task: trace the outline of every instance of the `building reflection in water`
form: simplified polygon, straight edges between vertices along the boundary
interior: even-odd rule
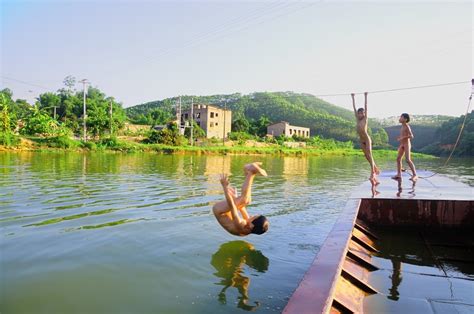
[[[288,181],[301,179],[301,177],[306,178],[308,175],[309,159],[304,157],[283,157],[283,177]]]
[[[204,175],[208,177],[215,176],[217,176],[223,173],[230,174],[231,172],[231,157],[229,156],[214,156],[210,155],[205,157],[205,170]]]
[[[249,304],[249,288],[251,281],[249,277],[245,276],[244,271],[245,265],[259,272],[263,273],[267,271],[269,266],[269,259],[263,255],[260,251],[255,249],[253,245],[245,241],[231,241],[221,245],[217,252],[212,257],[211,264],[217,271],[213,274],[221,280],[217,284],[223,286],[218,296],[219,303],[227,304],[226,290],[230,288],[236,288],[239,294],[237,306],[244,310],[251,311],[256,310],[259,306],[259,302],[254,302],[254,304]]]

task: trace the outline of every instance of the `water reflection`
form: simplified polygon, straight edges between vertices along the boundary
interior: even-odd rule
[[[308,158],[294,157],[283,157],[283,168],[282,175],[287,181],[296,180],[301,176],[307,177],[308,174],[309,160]]]
[[[406,192],[409,194],[409,198],[412,198],[416,196],[415,192],[415,188],[416,184],[417,181],[410,181],[411,183],[411,188]],[[398,190],[396,194],[397,197],[401,197],[402,191],[403,193],[402,179],[398,179],[396,180],[398,183]]]
[[[215,156],[211,155],[205,157],[205,168],[204,175],[208,177],[209,178],[213,176],[216,176],[222,173],[231,173],[231,157],[229,156]],[[211,178],[214,179],[216,178]]]
[[[269,259],[263,255],[260,251],[255,249],[253,245],[245,241],[231,241],[221,245],[217,252],[212,256],[211,265],[216,269],[215,276],[221,279],[217,284],[223,286],[217,298],[221,304],[227,304],[226,291],[229,287],[237,288],[239,294],[237,306],[244,310],[251,311],[256,310],[259,306],[259,302],[256,301],[253,305],[249,304],[249,292],[250,278],[244,275],[243,267],[246,265],[258,272],[263,273],[267,271],[269,266]]]
[[[378,184],[377,181],[373,180],[369,180],[371,184],[372,199],[373,197],[374,199],[377,195],[381,194],[380,193],[377,189]]]
[[[392,266],[392,275],[390,276],[391,282],[392,284],[390,289],[389,290],[389,294],[387,298],[397,301],[399,298],[399,293],[398,289],[402,281],[402,276],[401,265],[402,267],[401,259],[397,257],[393,257],[391,258]]]

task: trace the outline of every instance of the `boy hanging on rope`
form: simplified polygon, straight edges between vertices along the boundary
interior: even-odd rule
[[[267,172],[260,167],[261,163],[259,162],[254,162],[244,166],[244,172],[246,177],[241,190],[241,195],[239,198],[235,189],[230,186],[229,180],[226,174],[222,174],[220,179],[224,192],[226,200],[216,203],[213,207],[213,212],[216,218],[223,228],[233,235],[244,236],[251,233],[258,234],[263,234],[268,230],[269,224],[265,216],[259,215],[250,217],[247,212],[246,207],[251,201],[251,186],[256,175],[267,176]]]
[[[409,125],[410,117],[408,113],[402,113],[398,121],[402,124],[400,135],[397,139],[400,143],[399,142],[397,161],[397,175],[391,178],[397,180],[401,180],[402,176],[401,172],[402,170],[402,163],[403,155],[405,155],[408,164],[412,172],[411,180],[415,182],[418,178],[414,164],[411,158],[411,140],[414,136]]]
[[[356,120],[356,128],[359,135],[361,148],[363,150],[365,157],[368,161],[371,167],[371,175],[369,179],[374,182],[378,184],[376,177],[380,172],[374,161],[372,154],[372,142],[370,137],[368,134],[368,127],[367,104],[367,97],[368,93],[366,92],[364,93],[365,101],[365,108],[356,109],[355,100],[355,94],[353,93],[351,94],[353,107]]]

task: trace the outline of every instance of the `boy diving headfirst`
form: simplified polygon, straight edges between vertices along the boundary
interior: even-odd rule
[[[251,201],[251,186],[256,175],[268,176],[267,175],[266,171],[260,168],[261,162],[255,162],[244,166],[244,172],[246,177],[241,190],[241,195],[237,197],[237,192],[235,188],[231,187],[229,180],[226,174],[222,174],[220,179],[224,192],[226,200],[216,203],[213,207],[213,212],[216,218],[223,228],[233,235],[240,236],[244,236],[252,233],[260,235],[268,231],[269,223],[265,216],[259,215],[250,217],[247,212],[246,207]]]
[[[356,120],[356,128],[359,135],[361,148],[363,152],[371,167],[371,175],[369,179],[374,181],[377,183],[376,177],[380,172],[374,161],[372,154],[372,142],[370,137],[368,134],[368,127],[367,104],[367,97],[368,93],[366,91],[364,94],[365,100],[365,104],[363,108],[356,109],[355,100],[355,94],[353,93],[351,94],[353,107]]]

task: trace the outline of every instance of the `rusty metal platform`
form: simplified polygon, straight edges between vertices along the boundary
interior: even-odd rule
[[[428,200],[454,200],[458,201],[463,200],[471,201],[474,200],[474,188],[460,182],[455,181],[444,176],[438,175],[431,176],[434,174],[428,171],[418,171],[419,178],[416,182],[412,182],[408,173],[402,173],[402,180],[395,180],[391,178],[397,173],[394,171],[387,171],[380,174],[379,178],[380,184],[374,186],[368,180],[354,191],[350,197],[353,199],[369,199],[373,198],[382,199],[405,199]]]
[[[395,173],[383,173],[380,177],[381,185],[363,184],[354,192],[307,273],[284,309],[284,313],[444,313],[452,312],[469,313],[474,312],[474,238],[474,199],[473,188],[445,177],[435,176],[427,180],[421,179],[414,185],[405,175],[401,183],[390,178]],[[420,173],[423,178],[430,173]]]

